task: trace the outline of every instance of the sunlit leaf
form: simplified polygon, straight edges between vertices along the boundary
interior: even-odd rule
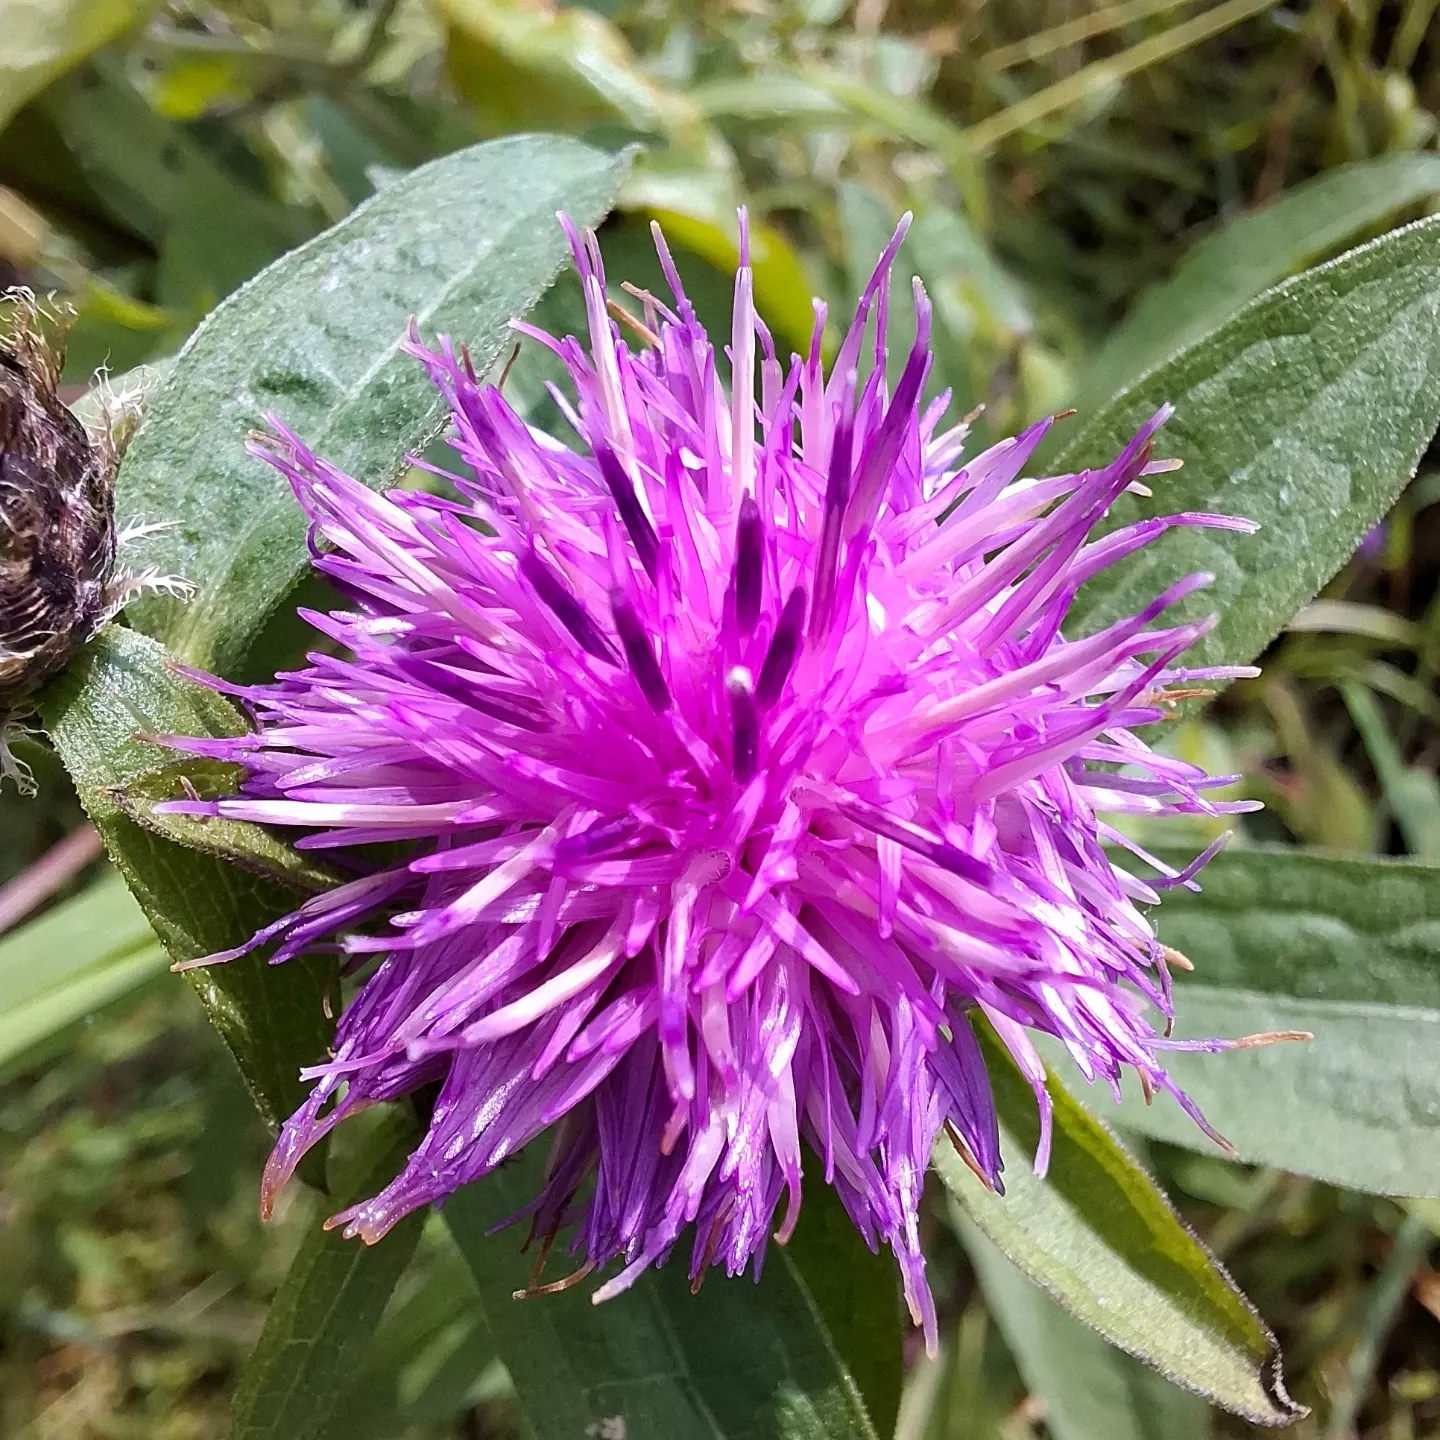
[[[1100,575],[1081,591],[1072,618],[1091,630],[1140,609],[1168,585],[1191,572],[1212,571],[1217,580],[1170,615],[1218,614],[1218,625],[1187,657],[1186,664],[1248,663],[1349,557],[1364,534],[1384,515],[1413,474],[1440,418],[1440,218],[1397,231],[1276,288],[1113,400],[1060,452],[1053,465],[1063,471],[1107,462],[1164,401],[1178,412],[1160,434],[1157,453],[1183,459],[1184,469],[1156,480],[1153,500],[1122,496],[1105,523],[1114,528],[1148,515],[1193,511],[1241,515],[1262,526],[1253,537],[1195,527],[1172,530],[1139,554]]]
[[[1277,847],[1223,852],[1200,875],[1201,893],[1171,889],[1153,915],[1161,940],[1190,958],[1196,972],[1175,975],[1176,1035],[1233,1037],[1278,1030],[1312,1031],[1315,1039],[1215,1055],[1176,1053],[1165,1058],[1169,1071],[1245,1161],[1281,1167],[1371,1193],[1440,1196],[1440,1080],[1434,1061],[1440,1042],[1440,867],[1414,862],[1340,857],[1319,852]],[[1151,1106],[1133,1094],[1115,1111],[1106,1095],[1094,1097],[1099,1111],[1142,1133],[1214,1154],[1214,1147],[1169,1097],[1159,1095]]]
[[[995,1245],[1069,1312],[1111,1342],[1149,1364],[1171,1380],[1258,1424],[1283,1425],[1304,1412],[1285,1394],[1276,1342],[1256,1313],[1145,1172],[1111,1133],[1052,1078],[1054,1141],[1047,1177],[1038,1179],[1030,1165],[1040,1136],[1034,1096],[992,1036],[986,1038],[987,1058],[1000,1117],[1005,1189],[1003,1197],[989,1190],[943,1137],[936,1147],[935,1165],[958,1205]]]
[[[1183,1391],[1104,1340],[1073,1317],[1013,1265],[966,1217],[962,1217],[962,1232],[989,1309],[998,1324],[1030,1390],[1043,1401],[1046,1431],[1055,1440],[1203,1440],[1208,1432],[1207,1409],[1201,1398]]]
[[[1392,155],[1339,167],[1285,192],[1265,208],[1231,221],[1193,248],[1169,280],[1147,292],[1081,371],[1080,409],[1084,414],[1151,368],[1218,325],[1261,292],[1440,190],[1440,155]]]
[[[99,58],[91,65],[66,77],[45,94],[43,108],[110,211],[137,233],[146,237],[159,255],[154,288],[159,304],[188,311],[185,326],[288,248],[302,241],[314,227],[298,212],[289,210],[232,175],[183,128],[155,113],[112,60]]]
[[[174,755],[137,737],[161,734],[219,735],[236,733],[243,723],[227,701],[169,671],[161,646],[133,631],[112,627],[103,632],[41,696],[44,723],[116,865],[174,961],[187,961],[244,943],[260,926],[294,909],[301,898],[292,890],[212,855],[187,848],[141,827],[127,815],[113,793],[163,769]],[[324,995],[334,966],[320,958],[304,958],[279,967],[268,967],[262,955],[254,954],[224,964],[186,972],[235,1059],[263,1116],[275,1127],[297,1107],[306,1092],[297,1071],[323,1056],[333,1026],[324,1013]]]
[[[142,19],[155,6],[152,0],[35,0],[0,0],[0,129],[23,104],[53,80]]]
[[[505,345],[510,320],[526,311],[554,277],[566,250],[554,213],[564,209],[580,225],[600,219],[625,168],[625,160],[561,138],[519,136],[451,154],[394,181],[337,226],[277,262],[213,313],[195,333],[157,396],[122,466],[117,500],[123,517],[174,521],[174,528],[152,537],[147,556],[163,570],[192,578],[199,592],[188,604],[156,597],[131,606],[130,620],[189,662],[227,672],[242,661],[267,619],[309,567],[304,518],[282,478],[245,453],[246,434],[272,409],[318,451],[377,489],[395,481],[407,453],[421,447],[441,423],[439,396],[416,363],[399,351],[412,315],[427,333],[443,331],[468,344],[476,367],[487,369]]]
[[[713,1272],[693,1295],[681,1252],[660,1270],[646,1273],[628,1292],[600,1306],[592,1305],[585,1283],[558,1295],[515,1300],[530,1278],[534,1259],[520,1252],[520,1233],[487,1233],[529,1199],[540,1182],[540,1154],[528,1153],[449,1197],[443,1213],[475,1277],[498,1350],[514,1382],[521,1411],[537,1436],[620,1434],[634,1440],[878,1440],[856,1386],[821,1319],[814,1297],[783,1247],[771,1246],[761,1283]]]
[[[120,1001],[165,971],[170,961],[136,901],[118,876],[109,877],[0,940],[0,1077],[45,1057],[51,1046],[75,1024]]]

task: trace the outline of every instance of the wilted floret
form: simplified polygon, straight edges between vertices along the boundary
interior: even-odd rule
[[[264,1178],[268,1199],[322,1134],[365,1105],[438,1085],[427,1133],[394,1183],[336,1219],[368,1242],[551,1131],[548,1180],[527,1211],[547,1238],[566,1226],[583,1269],[622,1262],[596,1295],[615,1295],[687,1237],[690,1271],[759,1269],[770,1233],[783,1243],[800,1215],[802,1174],[834,1186],[866,1241],[895,1250],[914,1317],[935,1337],[916,1219],[925,1170],[942,1127],[992,1186],[1001,1185],[996,1119],[972,1020],[982,1014],[1036,1089],[1046,1166],[1049,1103],[1031,1029],[1056,1036],[1086,1076],[1118,1086],[1122,1065],[1184,1103],[1159,1059],[1171,1006],[1165,955],[1136,904],[1158,898],[1102,847],[1127,842],[1096,814],[1219,813],[1202,770],[1155,753],[1133,730],[1163,716],[1166,684],[1237,672],[1175,668],[1207,623],[1156,623],[1207,577],[1176,583],[1139,614],[1080,640],[1061,629],[1082,583],[1177,524],[1250,530],[1249,522],[1196,513],[1149,520],[1088,539],[1115,499],[1149,474],[1161,410],[1105,468],[1042,479],[1021,478],[1050,420],[963,461],[966,426],[945,424],[946,396],[925,405],[931,306],[916,283],[917,338],[892,396],[885,385],[885,289],[901,233],[883,255],[827,376],[819,305],[810,353],[783,365],[755,308],[745,254],[736,281],[729,386],[656,230],[673,304],[643,293],[634,351],[611,320],[596,240],[570,233],[587,303],[590,347],[516,327],[566,363],[574,394],[553,396],[581,442],[578,451],[529,426],[450,344],[409,346],[452,408],[459,499],[371,490],[327,464],[278,423],[257,451],[286,476],[312,522],[315,563],[354,608],[305,618],[344,651],[240,694],[257,722],[242,739],[174,742],[248,767],[242,796],[173,807],[304,829],[300,846],[336,852],[357,877],[256,936],[284,960],[340,936],[356,986],[307,1104],[286,1123]]]

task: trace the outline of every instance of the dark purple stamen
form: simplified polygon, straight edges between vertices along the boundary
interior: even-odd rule
[[[563,838],[555,844],[554,858],[558,865],[595,858],[619,847],[636,833],[640,824],[633,816],[623,815],[615,818],[597,821],[580,833]]]
[[[934,834],[862,801],[852,800],[839,805],[840,812],[867,830],[890,839],[970,883],[987,890],[991,887],[994,877],[990,867]]]
[[[617,666],[621,663],[613,647],[598,629],[581,604],[564,586],[560,580],[532,548],[521,558],[520,569],[539,597],[583,649],[598,659]]]
[[[665,711],[671,704],[670,692],[654,652],[650,638],[634,608],[619,588],[612,592],[612,608],[615,625],[625,651],[633,675],[646,700],[657,713]]]
[[[602,444],[595,444],[594,453],[602,475],[611,493],[622,521],[630,537],[642,566],[653,583],[657,579],[659,543],[655,532],[637,497],[633,481],[610,448]]]
[[[834,436],[816,565],[813,605],[810,620],[810,637],[813,643],[822,640],[834,607],[838,560],[843,520],[850,491],[853,420],[848,414],[841,419]]]
[[[767,709],[777,701],[793,666],[799,648],[806,604],[806,592],[804,586],[795,586],[787,599],[763,663],[756,688],[756,701],[760,709]]]
[[[465,665],[445,666],[419,656],[402,656],[394,660],[394,668],[406,677],[507,724],[533,731],[550,729],[551,719],[523,697],[492,696],[486,693],[484,673]]]
[[[752,779],[757,766],[759,731],[755,694],[750,674],[744,667],[735,667],[726,678],[726,687],[731,700],[733,733],[732,756],[732,768],[736,781],[743,784]]]
[[[759,510],[754,500],[747,494],[742,500],[737,524],[734,575],[737,625],[742,635],[751,635],[758,621],[762,597],[764,532]]]
[[[916,339],[893,398],[861,461],[845,515],[844,538],[849,539],[867,530],[873,521],[890,480],[907,433],[913,421],[931,362],[929,350],[930,307],[918,280],[915,286],[917,322]]]

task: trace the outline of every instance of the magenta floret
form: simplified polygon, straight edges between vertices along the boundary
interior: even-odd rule
[[[930,305],[916,283],[917,337],[892,397],[885,386],[883,296],[902,231],[883,256],[828,374],[821,360],[822,307],[809,354],[783,366],[753,305],[749,267],[737,274],[729,390],[656,230],[674,308],[646,294],[633,352],[610,317],[596,239],[570,232],[589,313],[589,348],[517,326],[564,360],[575,393],[554,396],[583,443],[579,452],[530,427],[449,343],[408,345],[452,408],[454,448],[469,469],[456,502],[409,490],[381,497],[316,456],[280,424],[257,451],[288,479],[311,522],[315,563],[354,608],[306,618],[347,655],[313,654],[305,670],[241,690],[256,728],[237,740],[171,743],[246,765],[240,796],[172,808],[304,829],[299,845],[335,852],[357,876],[255,938],[278,941],[277,961],[341,938],[355,986],[307,1104],[286,1123],[263,1182],[269,1198],[322,1133],[367,1104],[438,1086],[427,1133],[394,1183],[337,1218],[369,1242],[552,1130],[548,1182],[529,1212],[547,1237],[566,1225],[585,1267],[621,1263],[599,1294],[621,1291],[692,1231],[690,1270],[759,1268],[770,1233],[785,1240],[799,1215],[804,1147],[870,1244],[895,1250],[912,1312],[933,1344],[936,1325],[917,1234],[917,1207],[932,1147],[944,1127],[993,1186],[1001,1186],[996,1114],[971,1018],[983,1014],[1036,1089],[1046,1166],[1049,1103],[1031,1030],[1056,1036],[1088,1077],[1117,1085],[1123,1065],[1174,1094],[1153,1017],[1172,1013],[1164,955],[1137,904],[1158,898],[1101,844],[1127,843],[1096,814],[1215,814],[1242,807],[1205,798],[1222,780],[1151,750],[1134,730],[1162,716],[1166,684],[1239,672],[1175,668],[1208,623],[1155,624],[1207,577],[1174,584],[1142,612],[1083,639],[1061,633],[1084,581],[1178,524],[1250,530],[1249,522],[1195,513],[1148,520],[1090,539],[1114,501],[1149,473],[1162,409],[1107,467],[1043,479],[1021,478],[1050,420],[962,461],[966,424],[944,426],[945,397],[925,405]],[[377,866],[375,842],[409,842],[405,860]]]

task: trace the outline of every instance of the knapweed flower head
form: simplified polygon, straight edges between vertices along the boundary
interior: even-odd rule
[[[241,738],[171,743],[247,767],[240,796],[173,808],[304,829],[298,845],[333,853],[355,876],[255,937],[281,960],[340,941],[353,990],[307,1102],[284,1126],[263,1181],[269,1198],[308,1148],[348,1114],[425,1087],[434,1098],[425,1135],[391,1185],[335,1218],[367,1242],[551,1132],[545,1184],[526,1212],[543,1238],[566,1234],[580,1273],[619,1262],[596,1296],[615,1295],[684,1241],[691,1271],[760,1269],[769,1236],[784,1242],[800,1216],[802,1180],[833,1185],[865,1240],[894,1249],[913,1316],[935,1337],[916,1218],[929,1157],[942,1129],[992,1187],[1002,1184],[996,1118],[973,1022],[982,1015],[1035,1087],[1047,1152],[1049,1104],[1032,1030],[1056,1037],[1086,1076],[1118,1086],[1123,1065],[1193,1110],[1162,1066],[1171,1007],[1165,953],[1137,906],[1158,896],[1112,858],[1126,839],[1098,814],[1220,813],[1201,769],[1155,752],[1134,731],[1165,714],[1167,685],[1236,672],[1176,668],[1207,623],[1159,623],[1205,576],[1175,583],[1141,612],[1082,639],[1062,632],[1083,583],[1178,524],[1248,530],[1248,522],[1200,513],[1145,520],[1091,539],[1115,499],[1150,475],[1158,412],[1108,466],[1049,478],[1021,478],[1050,421],[965,460],[966,424],[946,425],[947,396],[925,403],[931,307],[915,284],[916,339],[892,394],[885,381],[886,287],[903,228],[883,255],[827,374],[820,304],[809,354],[782,362],[752,300],[752,274],[742,247],[726,367],[696,316],[657,228],[670,302],[635,291],[644,313],[614,324],[595,236],[570,234],[588,309],[588,345],[516,327],[564,361],[573,391],[553,395],[579,447],[531,427],[450,343],[408,346],[451,407],[454,494],[372,493],[277,424],[256,450],[288,479],[311,522],[313,560],[353,608],[305,618],[339,648],[268,684],[238,689],[256,724]]]

